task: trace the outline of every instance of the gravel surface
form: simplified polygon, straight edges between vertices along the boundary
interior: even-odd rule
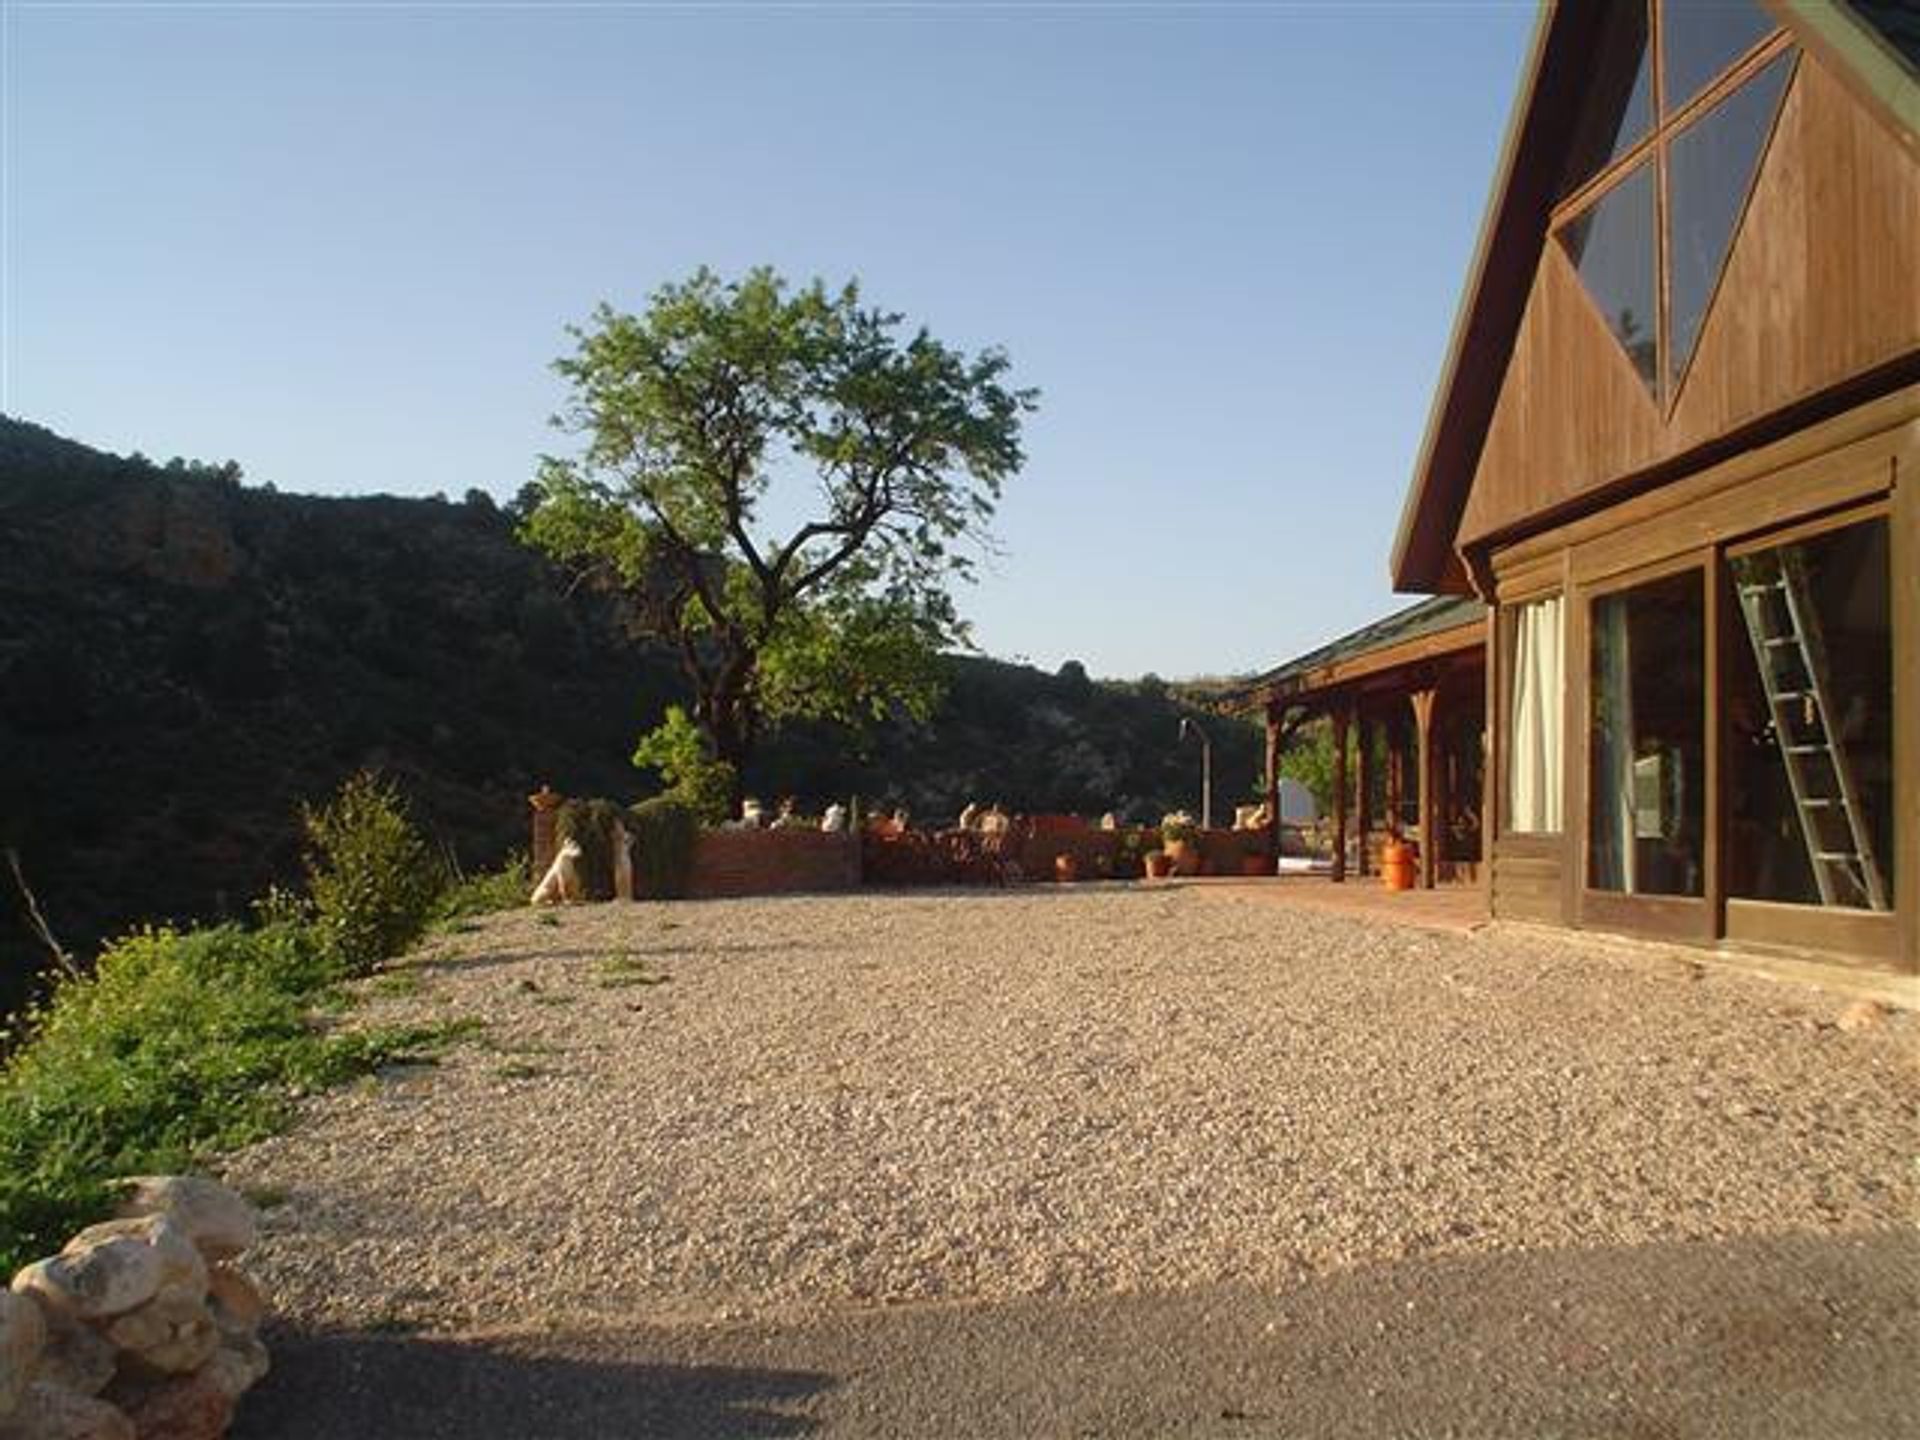
[[[706,1325],[803,1325],[908,1301],[1075,1304],[1225,1286],[1252,1294],[1307,1293],[1361,1267],[1483,1264],[1546,1252],[1691,1253],[1791,1236],[1816,1244],[1893,1246],[1911,1266],[1920,1108],[1915,1017],[1900,1013],[1856,1034],[1835,1024],[1845,1003],[1804,988],[1702,968],[1668,952],[1518,928],[1449,936],[1253,903],[1194,887],[1085,888],[594,907],[481,921],[376,982],[371,1020],[480,1017],[487,1032],[440,1064],[313,1100],[297,1128],[234,1159],[229,1178],[281,1199],[249,1264],[297,1328],[513,1334]]]

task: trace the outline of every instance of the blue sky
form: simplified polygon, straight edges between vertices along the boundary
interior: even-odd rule
[[[1531,4],[998,7],[6,5],[4,20],[4,409],[108,449],[241,461],[250,480],[306,492],[513,493],[561,438],[544,426],[561,395],[547,366],[598,300],[637,310],[653,288],[704,263],[730,274],[764,262],[795,278],[860,276],[868,297],[967,347],[1000,344],[1043,397],[996,528],[1005,551],[960,598],[984,650],[1050,667],[1075,656],[1100,675],[1239,671],[1274,663],[1392,607],[1385,558],[1462,284],[1533,17]]]

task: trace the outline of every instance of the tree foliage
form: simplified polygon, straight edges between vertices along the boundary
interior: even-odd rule
[[[720,760],[739,769],[764,727],[795,716],[853,721],[901,709],[926,715],[939,696],[933,657],[966,637],[948,586],[969,575],[1005,481],[1021,468],[1020,426],[1037,395],[1007,385],[1008,359],[996,349],[969,356],[919,331],[903,338],[900,315],[863,305],[855,283],[832,293],[819,281],[796,291],[766,268],[729,282],[704,269],[656,292],[640,317],[602,306],[555,367],[572,392],[555,425],[582,441],[577,456],[543,458],[524,538],[585,575],[617,583],[635,600],[647,626],[674,643],[694,699],[693,715]],[[806,519],[793,499],[810,482],[819,502]]]

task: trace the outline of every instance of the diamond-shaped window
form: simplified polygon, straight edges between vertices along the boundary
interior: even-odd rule
[[[1776,23],[1763,7],[1752,0],[1661,0],[1665,110],[1678,110],[1775,29]]]
[[[1642,163],[1561,229],[1560,238],[1592,300],[1651,392],[1658,386],[1654,169],[1650,163]]]
[[[1651,133],[1654,118],[1648,16],[1643,4],[1614,4],[1606,12],[1590,63],[1590,88],[1583,105],[1563,176],[1561,195],[1569,195]]]
[[[1726,263],[1794,65],[1792,48],[1779,42],[1776,23],[1751,0],[1650,0],[1646,5],[1621,2],[1601,12],[1590,77],[1577,121],[1568,137],[1562,194],[1588,191],[1560,215],[1556,235],[1591,300],[1656,401],[1676,396]],[[1650,21],[1659,28],[1664,84],[1656,106],[1650,79]],[[1744,71],[1740,82],[1726,89],[1725,77]],[[1711,105],[1698,104],[1702,93],[1713,93]],[[1657,243],[1664,222],[1667,244]]]
[[[1669,149],[1669,379],[1677,387],[1693,351],[1757,172],[1791,68],[1790,57],[1783,54],[1673,137]]]

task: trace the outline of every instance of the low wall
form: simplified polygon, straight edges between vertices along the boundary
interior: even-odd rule
[[[783,893],[847,891],[861,885],[860,845],[858,835],[799,829],[768,830],[705,830],[697,837],[688,892],[692,898],[714,898]]]

